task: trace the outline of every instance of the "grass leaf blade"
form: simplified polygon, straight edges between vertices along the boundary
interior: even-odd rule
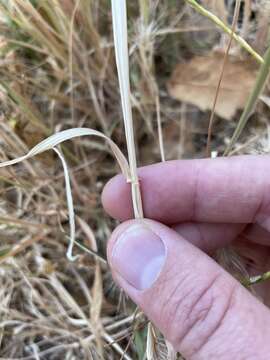
[[[270,46],[265,55],[265,60],[261,67],[253,90],[248,100],[245,108],[241,116],[237,126],[231,139],[224,153],[224,156],[227,156],[240,136],[246,124],[256,105],[260,95],[265,87],[267,80],[269,76],[270,68]]]
[[[143,218],[143,213],[141,196],[137,172],[137,166],[135,149],[134,136],[130,95],[129,64],[128,44],[127,35],[127,17],[126,0],[112,0],[112,10],[113,28],[115,48],[115,52],[121,98],[122,108],[123,113],[125,130],[127,145],[129,162],[131,177],[132,199],[135,218]]]

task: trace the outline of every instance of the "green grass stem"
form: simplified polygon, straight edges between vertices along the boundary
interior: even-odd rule
[[[195,0],[185,0],[189,5],[202,15],[207,18],[224,31],[224,32],[233,37],[234,40],[243,48],[249,53],[261,64],[265,61],[264,60],[247,42],[240,36],[234,33],[230,27],[229,27],[215,15],[211,12],[206,9]]]
[[[244,110],[241,116],[237,126],[231,139],[224,153],[224,156],[230,155],[229,154],[237,140],[238,140],[252,113],[256,105],[260,95],[265,87],[269,75],[270,67],[270,46],[265,55],[264,59],[264,63],[262,64],[259,72],[257,78],[253,91],[250,95]]]

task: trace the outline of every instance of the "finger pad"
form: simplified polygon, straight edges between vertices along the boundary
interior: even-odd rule
[[[131,197],[130,185],[127,183],[122,175],[118,175],[109,180],[105,186],[102,193],[102,203],[105,210],[109,215],[116,219],[124,221],[132,218],[133,212],[132,206],[130,201]]]

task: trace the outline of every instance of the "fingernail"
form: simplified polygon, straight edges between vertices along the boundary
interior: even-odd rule
[[[150,228],[143,224],[137,224],[131,226],[120,235],[115,244],[112,253],[112,258],[111,262],[113,267],[130,285],[139,290],[144,290],[150,288],[161,272],[165,259],[166,250],[161,238],[150,229]]]

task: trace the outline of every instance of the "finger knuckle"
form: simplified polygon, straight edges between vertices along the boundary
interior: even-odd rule
[[[187,348],[190,353],[198,352],[206,343],[210,341],[212,337],[222,324],[224,319],[231,308],[231,299],[234,292],[233,287],[230,292],[230,296],[222,297],[222,275],[218,274],[206,283],[201,285],[194,289],[191,282],[188,289],[184,289],[179,284],[179,290],[174,291],[174,296],[170,296],[167,302],[167,327],[166,332],[168,339],[176,349],[183,349]]]

